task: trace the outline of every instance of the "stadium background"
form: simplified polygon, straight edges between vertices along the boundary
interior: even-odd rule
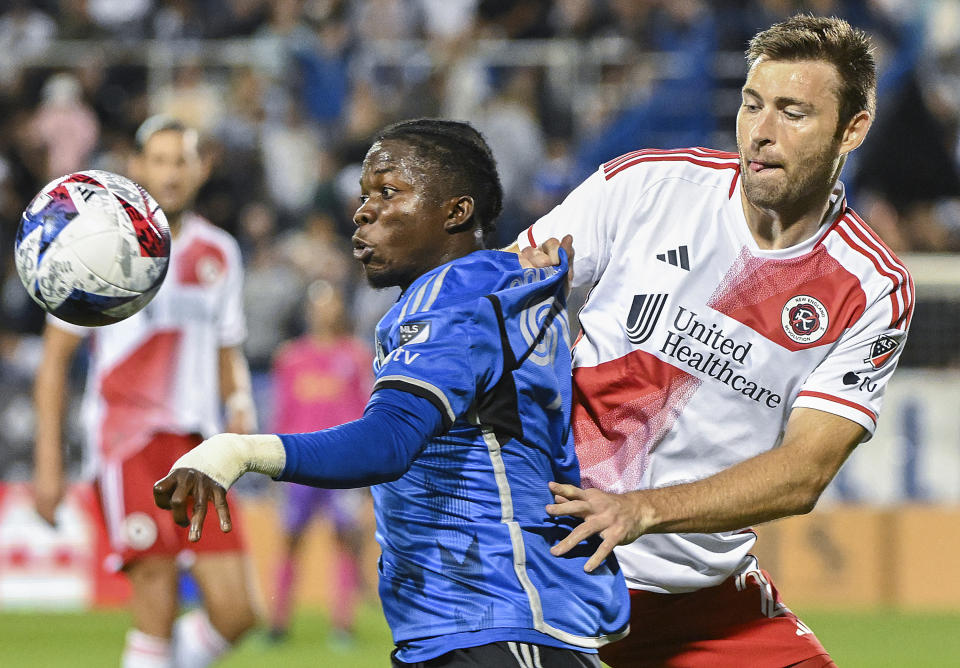
[[[10,0],[0,3],[0,424],[0,665],[115,665],[127,619],[116,607],[125,593],[121,582],[99,575],[100,539],[81,474],[76,391],[66,427],[71,478],[77,482],[56,533],[31,515],[29,492],[33,420],[29,393],[40,350],[41,315],[19,283],[12,263],[12,242],[24,203],[49,179],[81,168],[124,171],[135,128],[149,113],[168,112],[201,129],[213,176],[200,193],[200,212],[238,236],[246,265],[247,350],[255,376],[263,428],[269,426],[269,365],[274,349],[301,330],[304,287],[317,278],[336,280],[350,298],[355,328],[364,338],[395,295],[363,288],[348,253],[360,162],[371,132],[388,122],[421,114],[470,120],[487,135],[501,167],[507,202],[495,243],[506,244],[603,160],[636,148],[695,146],[734,150],[733,126],[744,69],[742,52],[749,35],[798,10],[842,16],[874,35],[881,72],[877,123],[844,172],[851,203],[905,260],[917,281],[917,306],[911,337],[889,392],[877,436],[859,448],[812,515],[761,526],[758,550],[788,600],[822,637],[841,665],[960,665],[960,577],[956,575],[960,538],[960,264],[960,47],[960,4],[954,0],[721,0],[370,0]],[[306,605],[287,647],[269,647],[252,640],[225,665],[252,665],[276,659],[291,665],[323,665],[325,629],[327,526],[315,530],[301,593]],[[276,490],[267,480],[246,480],[240,489],[251,514],[261,595],[268,596]],[[390,641],[374,601],[364,613],[356,650],[328,659],[332,665],[382,665]],[[83,357],[72,372],[75,385],[83,381]]]

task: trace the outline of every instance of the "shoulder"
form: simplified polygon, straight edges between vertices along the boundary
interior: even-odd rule
[[[906,265],[865,221],[852,209],[846,208],[833,224],[823,240],[828,252],[845,268],[856,276],[869,302],[889,303],[892,312],[893,324],[907,322],[913,309],[914,295],[913,279]]]
[[[601,165],[598,171],[604,180],[611,183],[631,182],[642,179],[647,181],[668,178],[681,178],[705,184],[723,183],[728,184],[739,170],[739,159],[736,153],[698,147],[665,150],[655,149],[645,149],[630,152],[613,159]]]
[[[401,299],[400,320],[412,314],[441,309],[470,308],[487,295],[500,291],[522,271],[517,254],[508,252],[483,250],[475,252],[452,261],[433,270],[416,281]]]
[[[186,214],[185,229],[189,229],[190,238],[211,246],[217,247],[225,253],[231,255],[240,255],[239,245],[236,240],[230,233],[197,214],[190,212]]]

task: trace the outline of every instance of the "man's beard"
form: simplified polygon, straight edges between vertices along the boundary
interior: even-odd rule
[[[836,175],[836,164],[835,159],[838,141],[833,141],[820,152],[806,161],[806,165],[813,165],[814,167],[805,166],[799,169],[797,174],[787,174],[785,170],[780,180],[775,183],[764,183],[752,178],[753,174],[745,163],[741,153],[741,168],[743,176],[743,185],[747,200],[757,208],[776,211],[789,211],[803,206],[829,192],[833,185]]]

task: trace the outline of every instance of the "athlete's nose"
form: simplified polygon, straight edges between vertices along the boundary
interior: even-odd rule
[[[354,214],[353,219],[354,224],[358,227],[372,223],[375,219],[375,212],[369,200],[367,200],[360,205]]]
[[[766,109],[761,109],[754,115],[750,128],[750,133],[749,137],[752,145],[756,147],[774,143],[775,134],[774,129],[776,110]]]

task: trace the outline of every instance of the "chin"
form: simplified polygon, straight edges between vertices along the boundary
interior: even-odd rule
[[[393,275],[388,271],[378,271],[366,265],[363,269],[367,281],[370,286],[375,289],[382,289],[400,285],[401,283],[397,277]]]

